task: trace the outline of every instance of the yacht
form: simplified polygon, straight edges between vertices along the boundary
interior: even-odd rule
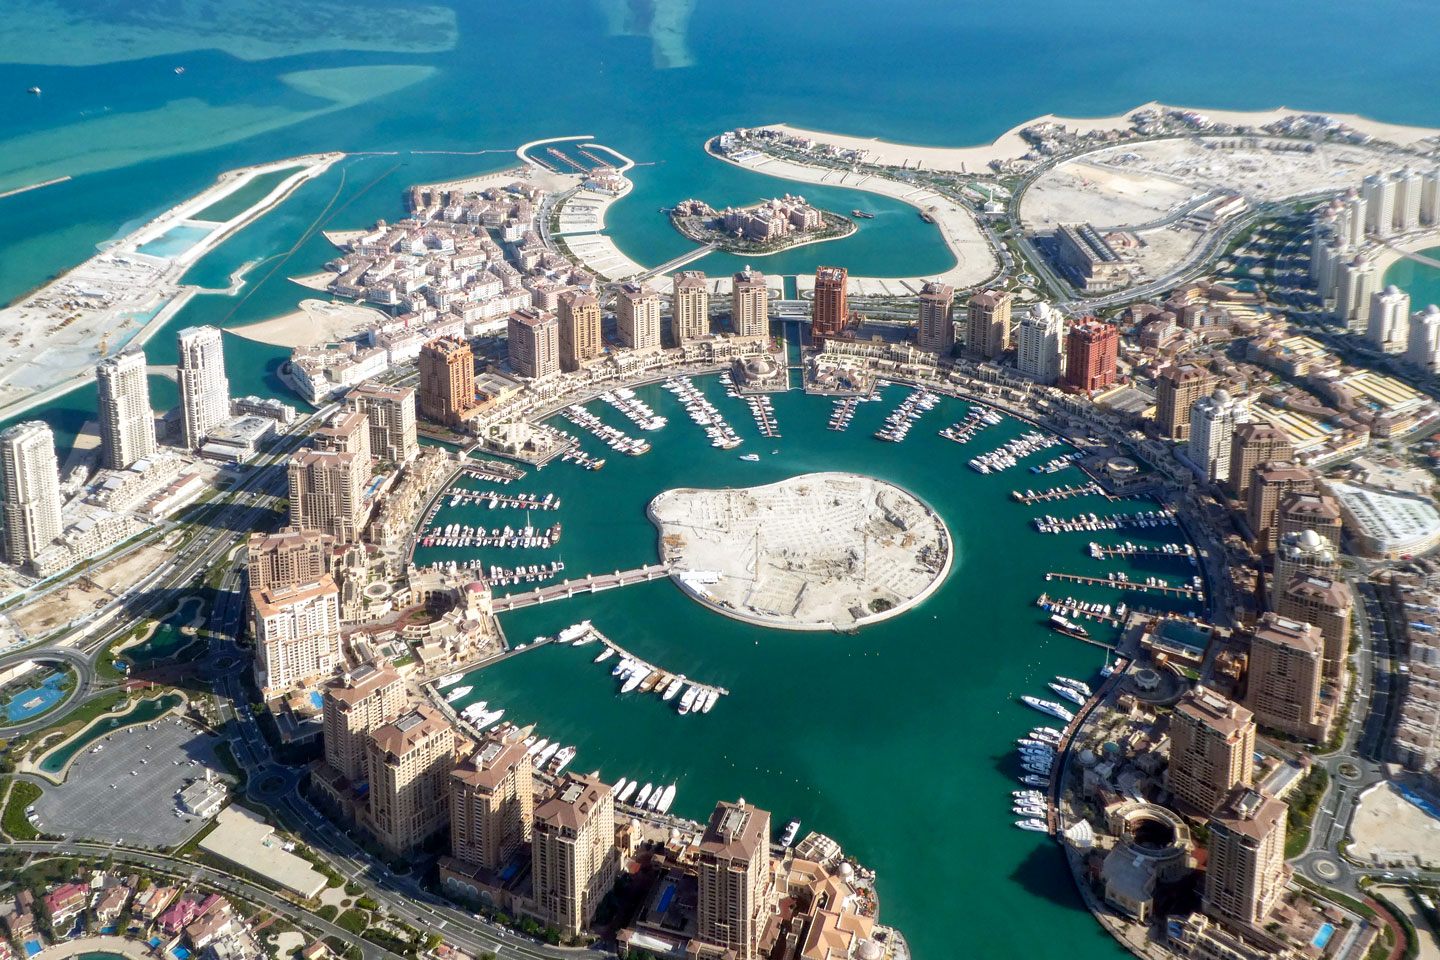
[[[630,657],[626,656],[612,669],[612,676],[619,677],[631,671],[636,664]]]
[[[1028,706],[1068,723],[1074,720],[1074,714],[1062,705],[1053,701],[1044,700],[1031,696],[1026,695],[1019,698]]]
[[[459,682],[463,678],[463,674],[459,673],[454,673],[441,678],[435,682],[435,686],[442,689],[453,685]]]
[[[588,619],[565,628],[558,633],[556,637],[556,642],[563,644],[572,642],[581,637],[589,631],[591,627],[591,623]]]
[[[657,811],[660,800],[663,796],[663,789],[657,785],[651,795],[648,802],[643,805],[649,811]]]
[[[1072,702],[1078,705],[1083,705],[1087,699],[1080,692],[1070,687],[1060,683],[1052,682],[1047,684],[1054,692],[1063,698]]]
[[[1048,827],[1045,822],[1037,818],[1032,818],[1016,821],[1015,825],[1021,829],[1039,832],[1048,832]]]
[[[674,678],[665,689],[662,695],[662,700],[667,701],[672,700],[683,689],[685,681],[685,677],[681,675]]]
[[[793,844],[798,834],[802,822],[798,819],[792,819],[786,825],[779,840],[781,847],[788,847]]]
[[[549,743],[548,738],[544,738],[529,746],[527,750],[527,756],[534,756],[545,749]]]
[[[1089,685],[1074,679],[1061,676],[1057,676],[1056,680],[1060,683],[1075,690],[1087,697],[1092,696],[1092,691]],[[1108,604],[1103,610],[1107,615],[1111,612]]]
[[[473,686],[466,685],[457,688],[446,695],[445,700],[448,703],[452,703],[473,691]]]
[[[1028,817],[1043,817],[1045,813],[1044,807],[1037,804],[1016,804],[1012,806],[1012,814],[1017,816]]]
[[[593,662],[598,663],[604,661],[614,654],[615,651],[613,647],[606,646],[601,653],[597,655]]]
[[[617,802],[623,796],[624,790],[627,784],[627,779],[622,777],[612,788],[612,795],[616,796]]]
[[[623,791],[617,796],[617,802],[623,803],[627,803],[635,793],[639,787],[638,781],[630,781]]]
[[[662,814],[667,813],[674,799],[677,788],[676,784],[672,783],[665,788],[658,801],[655,805],[656,811]]]
[[[560,743],[552,743],[543,750],[539,752],[535,759],[535,766],[542,767],[552,759],[560,749]]]
[[[680,715],[688,714],[691,710],[699,693],[699,688],[695,686],[690,686],[682,696],[679,710]]]
[[[750,453],[752,454],[741,455],[738,459],[749,462],[757,462],[761,459],[758,454]]]
[[[629,674],[624,683],[620,692],[626,694],[631,692],[638,688],[649,672],[644,666],[637,665]]]
[[[1044,797],[1044,793],[1037,789],[1031,789],[1027,790],[1018,790],[1012,792],[1012,797],[1016,799],[1032,799],[1039,800]]]
[[[712,689],[706,692],[704,701],[702,706],[697,696],[697,705],[695,708],[707,714],[717,702],[719,694],[717,690]]]
[[[576,748],[572,746],[566,746],[557,753],[550,768],[550,773],[558,775],[573,759],[576,752]]]
[[[640,807],[644,807],[649,799],[654,789],[651,783],[646,783],[641,789],[635,801],[635,806]]]
[[[1047,787],[1051,784],[1049,778],[1044,776],[1032,773],[1028,773],[1020,778],[1020,782],[1028,786],[1039,788]]]

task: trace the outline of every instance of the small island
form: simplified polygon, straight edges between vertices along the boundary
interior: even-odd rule
[[[848,630],[897,615],[920,602],[943,582],[953,562],[949,532],[935,511],[918,498],[891,483],[856,474],[832,472],[805,474],[765,486],[717,490],[685,488],[662,492],[651,501],[647,513],[659,529],[662,560],[671,566],[671,577],[694,599],[729,617],[769,627],[803,630]]]
[[[692,198],[684,201],[667,211],[671,222],[682,235],[698,243],[715,244],[723,251],[751,256],[766,256],[803,245],[848,237],[859,228],[852,219],[812,206],[803,197],[787,194],[747,207],[729,207],[719,212],[703,201]]]

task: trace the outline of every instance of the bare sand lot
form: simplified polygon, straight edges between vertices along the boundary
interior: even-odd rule
[[[98,589],[83,589],[76,581],[14,610],[11,615],[18,628],[28,637],[39,636],[91,611],[163,563],[171,554],[157,545],[147,545],[126,556],[111,561],[90,571],[89,576]]]
[[[372,324],[386,322],[391,318],[375,308],[348,303],[306,299],[300,303],[300,310],[273,319],[231,328],[226,332],[255,341],[290,348],[309,346],[338,341],[356,335]]]
[[[766,486],[726,490],[676,489],[659,494],[650,504],[649,515],[660,531],[662,559],[673,565],[672,577],[691,596],[725,615],[761,625],[791,629],[847,629],[898,614],[918,602],[942,583],[951,565],[952,544],[943,522],[921,501],[902,489],[878,479],[847,473],[804,474]]]
[[[1386,782],[1366,793],[1354,816],[1350,829],[1353,842],[1348,853],[1358,860],[1380,863],[1399,860],[1409,863],[1440,864],[1440,819],[1431,816],[1404,798],[1396,787]]]

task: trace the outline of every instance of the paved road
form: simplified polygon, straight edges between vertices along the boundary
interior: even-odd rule
[[[92,655],[70,647],[47,646],[43,648],[21,651],[0,657],[0,671],[13,666],[36,659],[61,662],[73,669],[77,677],[76,686],[62,703],[32,720],[8,726],[0,726],[0,738],[9,739],[51,726],[75,709],[94,692],[97,685]]]

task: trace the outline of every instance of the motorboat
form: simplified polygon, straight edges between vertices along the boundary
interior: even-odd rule
[[[617,802],[623,803],[627,803],[640,787],[638,781],[630,781],[623,791],[618,794],[617,798]]]
[[[779,842],[782,847],[788,847],[793,844],[798,834],[801,824],[800,819],[792,819],[786,825]]]
[[[1070,687],[1060,683],[1055,682],[1051,682],[1047,684],[1057,695],[1078,705],[1083,705],[1087,699],[1080,692]]]
[[[606,646],[595,658],[593,662],[598,663],[603,661],[612,656],[615,652],[614,647]]]
[[[647,782],[641,789],[635,801],[635,806],[640,807],[644,807],[649,799],[654,789],[653,785]]]
[[[548,746],[536,756],[536,766],[542,767],[552,759],[559,750],[561,745],[556,741]]]
[[[1015,826],[1025,830],[1040,832],[1048,832],[1048,827],[1045,822],[1037,818],[1028,818],[1030,819],[1019,820],[1015,822]]]
[[[692,709],[697,696],[700,691],[700,687],[691,685],[683,694],[679,708],[679,713],[682,715],[688,714]]]
[[[437,688],[442,689],[453,685],[459,682],[463,678],[463,674],[459,673],[453,673],[439,679],[434,683]]]
[[[448,703],[452,703],[473,691],[473,686],[466,685],[457,688],[446,695],[444,700]]]
[[[1020,698],[1022,702],[1041,712],[1062,720],[1068,723],[1074,720],[1074,714],[1062,705],[1053,701],[1044,700],[1031,696],[1025,695]]]
[[[534,756],[544,750],[548,746],[549,742],[548,738],[542,738],[538,742],[531,744],[527,750],[527,756]]]
[[[673,783],[665,787],[664,791],[661,793],[659,801],[655,805],[655,810],[662,814],[667,813],[676,795],[677,785]]]

